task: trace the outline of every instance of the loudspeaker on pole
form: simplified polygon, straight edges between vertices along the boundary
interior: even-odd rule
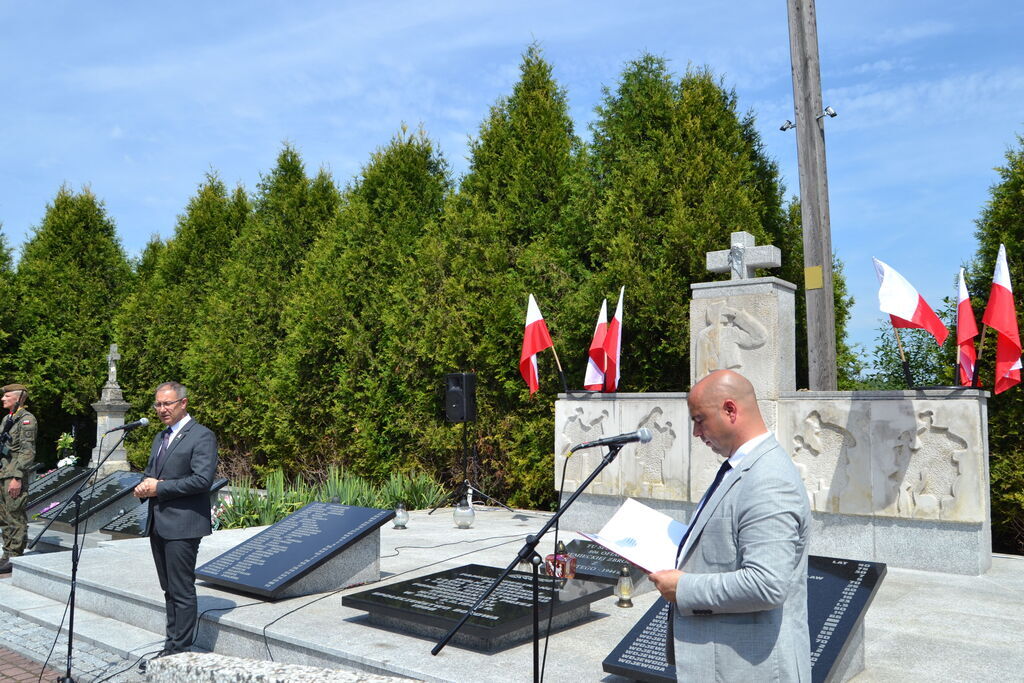
[[[448,421],[454,423],[471,422],[476,420],[476,403],[475,390],[476,378],[475,373],[467,372],[458,372],[445,375],[445,416]]]

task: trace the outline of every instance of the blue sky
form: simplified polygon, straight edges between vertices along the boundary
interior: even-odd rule
[[[40,220],[60,185],[88,186],[104,201],[128,253],[136,256],[152,235],[170,237],[178,215],[209,170],[254,192],[260,174],[270,170],[285,140],[299,148],[310,172],[325,166],[343,186],[401,126],[424,126],[458,174],[466,170],[467,145],[496,99],[511,92],[524,47],[537,40],[568,95],[577,132],[585,138],[603,87],[613,87],[626,62],[646,51],[665,57],[680,75],[690,63],[709,66],[736,90],[742,108],[754,111],[768,152],[779,164],[790,195],[799,192],[794,133],[778,131],[783,120],[794,117],[785,1],[743,0],[732,2],[517,2],[334,2],[18,3],[0,0],[0,222],[10,243],[18,248]],[[863,0],[817,3],[824,103],[840,112],[826,126],[833,248],[844,262],[855,304],[851,340],[871,348],[880,319],[871,256],[879,257],[907,277],[933,305],[954,293],[957,268],[974,254],[974,226],[1006,151],[1024,131],[1023,4],[1003,1],[956,2]],[[1023,258],[1024,245],[1007,245],[1010,259]]]

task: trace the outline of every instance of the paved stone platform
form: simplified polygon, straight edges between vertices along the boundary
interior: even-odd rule
[[[1024,557],[996,555],[989,571],[978,577],[891,568],[866,616],[866,669],[854,681],[933,680],[983,681],[1019,679],[1024,668],[1024,650],[1017,641],[1024,630]],[[203,617],[198,646],[223,655],[437,681],[489,681],[530,680],[532,663],[530,643],[490,655],[449,646],[436,657],[429,655],[435,641],[368,625],[365,614],[341,605],[341,592],[270,602],[200,584],[200,610],[212,610]],[[164,610],[146,539],[103,542],[84,551],[79,577],[79,609],[76,614],[76,665],[84,668],[80,681],[106,680],[100,670],[115,673],[112,681],[141,681],[135,669],[117,675],[114,666],[129,667],[142,652],[159,650]],[[387,525],[381,531],[381,566],[384,583],[474,562],[502,567],[512,559],[526,535],[537,531],[548,517],[546,513],[478,509],[475,526],[468,530],[454,529],[450,510],[412,513],[408,530],[398,531]],[[0,644],[41,662],[49,649],[67,596],[68,553],[20,557],[11,580],[0,580],[0,624],[14,624],[9,630],[0,626]],[[602,672],[600,663],[657,597],[652,591],[636,597],[634,609],[616,608],[612,597],[595,603],[590,621],[551,635],[546,675],[552,681],[621,681]],[[202,542],[199,562],[206,562],[258,529],[220,532]],[[62,670],[66,642],[58,643],[49,666]]]

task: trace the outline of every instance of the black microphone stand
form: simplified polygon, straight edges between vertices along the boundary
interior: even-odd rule
[[[74,620],[77,582],[77,575],[80,553],[78,541],[80,524],[81,492],[90,481],[113,451],[124,441],[128,431],[123,431],[120,439],[105,455],[101,457],[89,476],[85,477],[69,499],[60,506],[36,537],[27,545],[27,549],[32,549],[57,518],[71,503],[75,504],[73,544],[71,555],[71,576],[69,598],[68,638],[65,676],[58,678],[56,683],[76,683],[72,675]],[[98,452],[102,453],[102,443],[106,433],[101,438]]]
[[[538,533],[527,537],[526,541],[513,560],[466,612],[461,619],[431,650],[431,654],[436,656],[457,633],[479,607],[520,562],[529,561],[533,568],[533,679],[535,683],[540,682],[540,641],[539,618],[539,567],[542,561],[540,556],[536,551],[537,544],[558,521],[562,515],[602,471],[608,465],[614,460],[625,444],[610,444],[602,460],[589,476],[550,519],[545,524]]]

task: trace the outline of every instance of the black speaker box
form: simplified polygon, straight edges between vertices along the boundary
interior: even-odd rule
[[[471,422],[476,420],[475,373],[459,372],[445,375],[445,416],[448,421],[454,423]]]

